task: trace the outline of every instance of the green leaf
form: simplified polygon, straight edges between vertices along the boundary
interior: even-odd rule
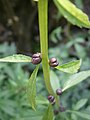
[[[78,119],[76,114],[72,113],[71,116],[71,120],[78,120]]]
[[[78,116],[79,116],[85,119],[86,120],[90,120],[90,115],[86,113],[74,111],[71,111]]]
[[[56,74],[54,74],[56,73],[51,70],[50,73],[50,79],[52,87],[55,93],[56,93],[56,90],[61,87],[60,86],[59,80]]]
[[[54,119],[53,108],[52,110],[52,106],[51,103],[48,107],[48,108],[45,113],[42,119],[43,120],[53,120]]]
[[[40,95],[36,97],[36,103],[39,104],[44,105],[48,105],[49,103],[49,101],[44,97]]]
[[[31,62],[31,57],[25,55],[19,54],[14,54],[14,55],[3,58],[0,59],[0,62]]]
[[[90,24],[88,16],[79,9],[72,3],[68,0],[54,0],[54,2],[62,15],[70,22],[75,25],[80,26],[78,27],[83,27],[90,28]]]
[[[27,88],[27,96],[30,103],[33,109],[35,110],[36,106],[36,99],[35,101],[36,95],[36,78],[39,67],[39,65],[37,65],[35,69],[31,75],[31,76],[28,83]]]
[[[72,61],[68,63],[64,64],[60,66],[54,67],[57,69],[64,72],[68,73],[72,73],[72,74],[77,72],[81,65],[81,60],[75,60],[77,61]]]
[[[81,82],[90,76],[90,70],[86,71],[83,71],[75,74],[71,76],[70,77],[65,83],[63,87],[63,90],[61,91],[64,91],[69,88]]]
[[[78,101],[76,105],[74,106],[74,110],[79,110],[81,108],[87,103],[88,99],[80,99],[82,100]]]
[[[81,44],[76,44],[74,45],[77,56],[81,58],[85,58],[87,55],[86,50],[85,46],[84,48]],[[82,53],[82,54],[81,55],[81,53]]]

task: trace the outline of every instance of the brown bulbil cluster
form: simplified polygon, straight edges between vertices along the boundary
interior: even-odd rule
[[[48,97],[49,102],[53,105],[55,104],[55,100],[54,96],[50,95]]]
[[[60,111],[61,112],[65,112],[66,110],[66,108],[61,105],[60,105],[59,109],[55,109],[54,111],[54,115],[58,115]]]
[[[59,63],[56,58],[52,57],[54,58],[52,58],[49,60],[49,64],[51,67],[55,67],[59,65]]]
[[[54,105],[56,101],[55,102],[55,97],[51,95],[49,95],[48,98],[49,102],[53,105]],[[62,94],[62,90],[59,88],[56,90],[56,94],[60,96]]]
[[[33,54],[32,57],[32,61],[31,62],[36,65],[40,63],[42,61],[41,57],[41,53],[35,53],[37,54]]]

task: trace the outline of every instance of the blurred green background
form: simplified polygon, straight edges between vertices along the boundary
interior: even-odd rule
[[[1,0],[0,3],[0,56],[1,58],[16,53],[20,53],[31,56],[33,53],[38,52],[40,51],[39,38],[38,18],[37,3],[36,3],[31,0]],[[41,120],[43,112],[44,112],[47,107],[47,104],[42,104],[41,105],[40,100],[47,101],[44,97],[47,97],[48,93],[47,93],[43,79],[42,72],[41,68],[38,73],[37,82],[37,94],[40,95],[45,96],[43,97],[39,96],[37,102],[38,100],[39,105],[37,107],[37,111],[33,111],[30,106],[27,100],[26,91],[26,87],[29,77],[33,70],[35,66],[30,63],[19,64],[11,63],[0,63],[0,120]],[[90,68],[90,30],[85,28],[81,29],[68,23],[61,15],[54,4],[52,0],[49,0],[49,57],[56,57],[60,63],[61,64],[67,62],[71,60],[78,59],[82,58],[83,62],[80,71],[85,70],[89,70]],[[61,98],[61,102],[62,104],[66,109],[73,110],[77,102],[82,99],[87,99],[86,103],[80,110],[85,112],[90,113],[90,78],[87,79],[87,80],[72,88],[63,94]],[[79,8],[86,12],[90,19],[90,0],[72,0],[72,2],[76,4]],[[86,120],[82,118],[80,118],[74,114],[69,114],[60,112],[56,117],[55,119],[58,120]],[[56,71],[55,71],[57,76],[60,81],[61,87],[64,82],[69,76],[69,74],[64,73]]]

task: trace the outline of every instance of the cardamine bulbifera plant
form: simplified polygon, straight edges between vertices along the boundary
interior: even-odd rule
[[[90,76],[90,70],[78,72],[79,69],[81,65],[82,60],[76,60],[68,62],[69,63],[62,64],[58,62],[57,57],[56,59],[53,54],[53,57],[54,58],[49,58],[48,55],[48,0],[35,0],[33,1],[37,1],[38,9],[39,28],[40,36],[40,45],[41,51],[37,52],[36,53],[32,55],[32,57],[20,54],[17,54],[3,58],[0,59],[0,62],[30,62],[34,65],[36,66],[36,67],[31,75],[27,85],[27,94],[28,100],[32,108],[32,109],[36,110],[36,105],[37,107],[36,100],[36,96],[38,96],[36,93],[36,79],[40,64],[42,64],[42,66],[44,78],[45,83],[48,94],[47,98],[48,100],[47,105],[47,109],[42,117],[42,120],[54,120],[55,117],[54,114],[57,114],[59,111],[69,113],[74,113],[81,117],[82,117],[82,114],[85,114],[84,117],[85,120],[88,119],[88,120],[90,119],[90,115],[88,113],[88,115],[84,113],[80,114],[80,112],[67,110],[60,104],[60,99],[61,95],[65,92],[70,88],[74,86],[83,81]],[[71,4],[70,0],[54,0],[51,2],[54,2],[57,8],[62,15],[63,16],[72,24],[77,26],[81,28],[83,27],[88,28],[90,28],[90,24],[88,16],[79,9],[72,3]],[[71,74],[70,78],[65,82],[62,88],[59,85],[59,80],[53,80],[54,82],[54,84],[52,84],[52,80],[50,78],[50,73],[52,73],[54,68],[55,69],[56,69],[63,72]],[[53,108],[54,105],[56,105],[58,109],[59,110],[54,111]],[[52,68],[53,66],[53,70]]]

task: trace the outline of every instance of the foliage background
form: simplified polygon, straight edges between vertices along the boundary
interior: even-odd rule
[[[37,9],[37,3],[36,3],[31,0],[21,1],[23,0],[1,0],[0,3],[0,53],[0,57],[11,55],[15,53],[20,53],[32,56],[33,53],[40,51],[39,40],[38,18]],[[40,95],[39,97],[37,111],[35,112],[32,110],[27,100],[26,91],[26,86],[28,79],[34,68],[34,67],[31,63],[27,64],[27,63],[22,64],[18,63],[19,64],[4,63],[0,63],[0,120],[40,120],[42,117],[42,115],[45,110],[47,106],[46,102],[47,100],[45,99],[45,104],[41,105],[40,100],[44,99]],[[90,69],[90,30],[84,28],[82,29],[72,25],[65,20],[61,15],[57,9],[52,1],[53,0],[49,0],[49,57],[57,57],[60,62],[60,64],[63,63],[70,61],[70,60],[82,58],[83,62],[80,71]],[[82,99],[88,99],[87,103],[80,110],[85,112],[90,113],[90,79],[89,77],[86,81],[72,88],[66,92],[62,95],[61,100],[62,104],[66,109],[73,110],[77,102]],[[44,82],[43,82],[42,78],[43,78],[41,69],[40,69],[37,80],[37,94],[39,94],[45,97],[47,97],[48,94],[45,88]],[[78,7],[87,13],[90,18],[90,1],[88,0],[72,0]],[[60,112],[57,116],[56,114],[56,120],[62,119],[63,120],[86,120],[76,116],[75,114],[69,114]],[[56,71],[56,74],[60,80],[60,84],[62,87],[63,82],[70,76],[68,74]]]

